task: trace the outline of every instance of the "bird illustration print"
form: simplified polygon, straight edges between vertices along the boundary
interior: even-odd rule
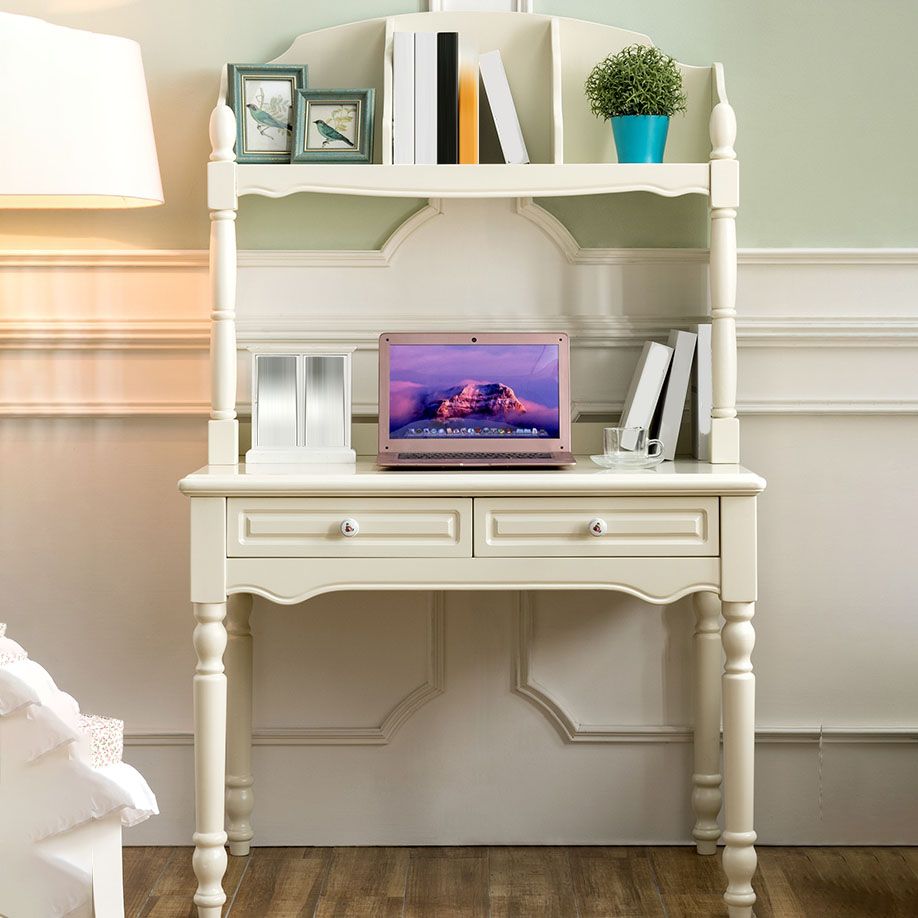
[[[268,137],[267,130],[275,130],[291,134],[293,129],[291,124],[286,124],[279,120],[267,111],[259,107],[252,103],[247,103],[246,107],[249,111],[259,133],[266,137]]]
[[[322,143],[322,148],[327,147],[329,143],[336,141],[341,141],[353,148],[355,144],[339,131],[322,120],[318,119],[313,122],[319,132],[325,139]]]

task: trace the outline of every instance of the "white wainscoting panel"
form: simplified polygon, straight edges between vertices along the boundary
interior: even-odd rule
[[[686,842],[690,830],[691,609],[685,600],[665,609],[613,594],[578,593],[513,595],[462,592],[439,596],[334,594],[287,608],[256,602],[256,841],[269,844]],[[760,598],[756,614],[758,697],[757,827],[763,843],[918,843],[915,769],[918,764],[916,572],[911,549],[918,497],[913,458],[918,450],[918,251],[796,250],[741,252],[738,297],[743,461],[770,480],[760,503]],[[1,619],[89,710],[105,710],[126,719],[127,757],[150,777],[164,814],[132,832],[131,843],[187,844],[191,834],[191,610],[187,601],[188,507],[175,482],[204,461],[209,392],[206,258],[201,251],[0,253],[0,461],[4,523],[0,530],[5,603]],[[240,338],[246,343],[331,341],[356,345],[356,411],[369,417],[376,411],[376,337],[381,330],[562,327],[573,333],[575,406],[585,416],[615,416],[643,338],[701,317],[707,293],[703,251],[582,249],[529,202],[448,202],[421,209],[378,253],[247,253],[240,258]]]

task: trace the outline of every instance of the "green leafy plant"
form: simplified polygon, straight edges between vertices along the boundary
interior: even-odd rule
[[[654,47],[631,45],[616,54],[609,56],[594,67],[585,82],[585,91],[593,114],[605,120],[618,116],[643,115],[670,115],[687,110],[681,74],[674,60]]]

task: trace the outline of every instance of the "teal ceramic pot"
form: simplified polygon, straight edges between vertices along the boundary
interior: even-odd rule
[[[650,115],[633,115],[631,116],[616,116],[611,119],[614,139],[619,163],[662,163],[665,149],[670,116]]]

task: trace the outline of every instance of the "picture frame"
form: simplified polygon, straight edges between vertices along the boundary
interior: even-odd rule
[[[428,0],[429,12],[456,12],[479,11],[515,12],[533,13],[534,0]]]
[[[295,123],[291,163],[373,163],[373,149],[375,89],[306,89],[297,91]]]
[[[250,449],[245,453],[248,464],[274,463],[354,463],[357,455],[351,445],[352,409],[352,359],[355,347],[315,346],[292,347],[259,345],[249,349],[252,355],[251,372],[252,416]]]
[[[233,109],[236,119],[236,162],[241,163],[289,163],[292,149],[296,93],[307,87],[308,65],[270,64],[227,64],[227,105]]]

